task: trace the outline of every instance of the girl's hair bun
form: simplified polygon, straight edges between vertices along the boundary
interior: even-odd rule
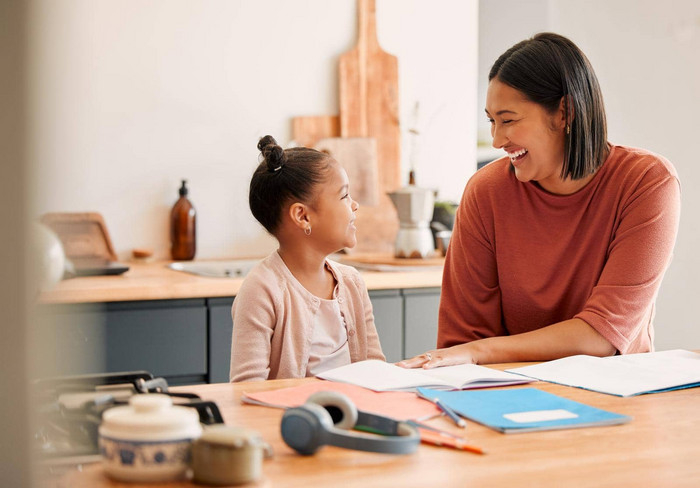
[[[275,139],[271,135],[267,135],[259,139],[257,146],[257,147],[261,152],[265,152],[264,151],[267,146],[273,145],[277,145],[277,143]]]
[[[278,145],[275,139],[271,135],[267,135],[259,140],[257,147],[260,150],[270,172],[277,172],[283,167],[287,160],[286,156],[282,147]]]

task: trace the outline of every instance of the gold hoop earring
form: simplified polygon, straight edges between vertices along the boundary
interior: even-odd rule
[[[569,135],[570,133],[570,125],[567,124],[566,129],[566,134]]]
[[[304,232],[306,236],[310,236],[311,234],[311,227],[306,227],[304,230]]]

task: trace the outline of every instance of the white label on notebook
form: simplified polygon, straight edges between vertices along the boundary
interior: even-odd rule
[[[544,410],[520,412],[511,413],[502,415],[504,418],[517,423],[527,423],[547,421],[576,418],[579,415],[564,409],[554,409],[552,410]]]

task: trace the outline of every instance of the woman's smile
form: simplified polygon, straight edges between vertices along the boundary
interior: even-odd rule
[[[528,150],[524,148],[516,151],[507,151],[509,157],[512,165],[516,167],[520,165],[522,161],[528,154]]]

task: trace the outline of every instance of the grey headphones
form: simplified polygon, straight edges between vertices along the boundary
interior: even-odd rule
[[[281,435],[286,444],[301,454],[308,455],[314,454],[321,446],[327,445],[372,452],[396,454],[405,454],[414,452],[421,441],[417,430],[409,424],[358,410],[348,397],[336,392],[323,391],[312,394],[302,406],[288,409],[283,415],[281,423]],[[371,432],[382,434],[381,436],[351,432],[352,428],[363,428]]]

